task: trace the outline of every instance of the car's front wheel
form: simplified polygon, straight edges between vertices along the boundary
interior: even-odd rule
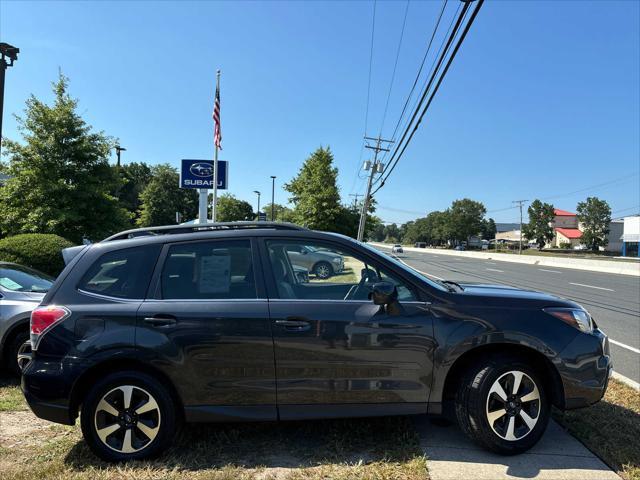
[[[82,406],[81,425],[84,438],[93,452],[101,458],[108,461],[122,461],[135,460],[152,457],[162,452],[170,443],[176,428],[176,413],[174,401],[165,387],[154,378],[144,373],[132,371],[115,373],[107,376],[90,390]]]
[[[456,395],[456,414],[460,427],[472,440],[489,449],[502,454],[515,454],[523,452],[534,446],[544,433],[549,420],[549,404],[543,383],[537,371],[518,358],[505,356],[497,356],[473,366],[462,379]]]
[[[314,273],[318,278],[323,279],[327,279],[332,276],[334,272],[331,264],[327,262],[321,261],[316,264],[313,269]]]

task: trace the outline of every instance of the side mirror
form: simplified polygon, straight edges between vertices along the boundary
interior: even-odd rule
[[[388,305],[397,301],[398,297],[397,287],[392,283],[383,281],[374,284],[370,293],[370,297],[375,305]]]

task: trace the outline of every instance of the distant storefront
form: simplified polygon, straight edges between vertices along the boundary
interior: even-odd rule
[[[640,227],[640,215],[628,217],[624,217],[624,222],[622,240],[622,255],[629,257],[639,257]]]

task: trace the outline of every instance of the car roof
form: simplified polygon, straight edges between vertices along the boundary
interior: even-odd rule
[[[220,222],[214,223],[187,225],[172,225],[157,227],[133,229],[118,233],[90,246],[94,248],[107,249],[111,246],[119,248],[124,248],[149,244],[172,242],[181,242],[214,238],[242,238],[262,236],[285,237],[300,237],[330,240],[335,239],[355,243],[355,240],[350,237],[336,233],[311,230],[297,225],[281,222]]]

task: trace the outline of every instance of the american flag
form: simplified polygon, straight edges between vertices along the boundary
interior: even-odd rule
[[[220,97],[219,86],[217,86],[216,89],[214,107],[213,113],[214,127],[214,142],[215,146],[221,149],[221,136],[220,113]]]

